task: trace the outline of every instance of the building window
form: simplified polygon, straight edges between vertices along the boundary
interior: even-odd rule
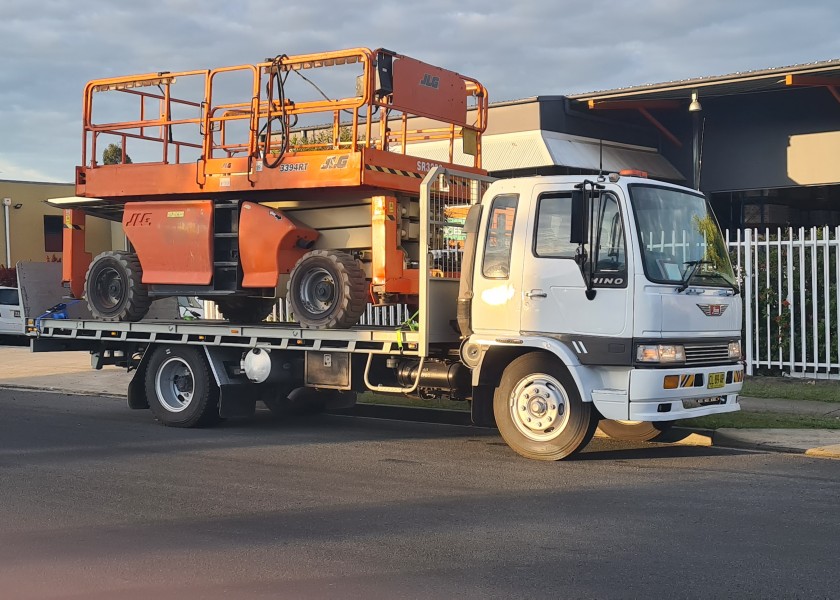
[[[44,248],[46,253],[61,253],[63,250],[63,224],[61,216],[48,215],[44,217]]]

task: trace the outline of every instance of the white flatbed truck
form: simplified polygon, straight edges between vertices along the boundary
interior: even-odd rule
[[[706,199],[695,190],[634,176],[550,176],[501,180],[435,167],[423,181],[419,200],[420,288],[418,304],[387,325],[361,325],[348,329],[311,329],[289,322],[249,324],[206,320],[107,322],[64,314],[60,307],[47,314],[22,283],[28,330],[33,351],[88,350],[95,368],[115,364],[133,372],[127,401],[131,408],[150,408],[160,423],[177,427],[209,426],[222,418],[251,415],[258,400],[281,412],[291,407],[353,404],[356,393],[368,391],[412,397],[446,397],[470,402],[475,424],[495,424],[510,447],[524,457],[553,461],[571,456],[589,442],[597,426],[617,439],[650,440],[677,419],[736,411],[744,373],[741,354],[741,299],[719,228]],[[394,315],[394,307],[378,308]]]

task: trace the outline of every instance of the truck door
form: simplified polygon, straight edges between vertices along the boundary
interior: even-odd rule
[[[593,214],[593,250],[586,246],[587,258],[583,266],[575,259],[578,245],[570,243],[572,202],[572,187],[546,186],[535,188],[533,207],[530,215],[521,273],[521,331],[528,332],[570,334],[573,349],[580,356],[587,354],[593,359],[612,344],[613,352],[623,343],[613,344],[619,338],[628,338],[624,352],[628,352],[632,311],[626,243],[626,223],[615,192],[605,191],[595,197]],[[591,260],[595,260],[593,283],[595,298],[587,300],[586,283]],[[617,361],[612,356],[605,364]]]

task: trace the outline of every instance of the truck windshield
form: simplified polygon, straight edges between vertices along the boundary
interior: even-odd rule
[[[630,186],[630,195],[639,234],[642,258],[646,276],[651,282],[672,283],[685,286],[691,283],[710,286],[722,286],[736,288],[736,281],[723,237],[715,217],[706,199],[702,195],[670,188],[635,184]]]

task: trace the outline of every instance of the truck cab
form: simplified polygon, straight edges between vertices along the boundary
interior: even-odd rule
[[[639,177],[616,174],[588,179],[578,176],[536,177],[494,181],[473,213],[480,212],[474,237],[475,251],[471,290],[462,282],[461,298],[470,298],[469,336],[462,355],[472,362],[474,386],[492,385],[495,420],[505,440],[520,453],[533,458],[549,458],[574,451],[587,441],[597,421],[613,436],[648,440],[678,419],[739,410],[737,396],[743,381],[741,358],[741,300],[723,237],[706,198],[695,190]]]

